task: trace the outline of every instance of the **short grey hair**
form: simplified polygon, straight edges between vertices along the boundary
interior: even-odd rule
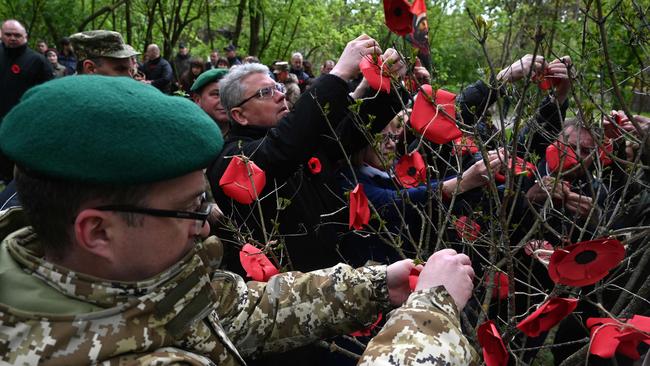
[[[292,54],[291,59],[295,58],[299,58],[299,59],[303,60],[303,56],[300,52],[296,52]]]
[[[226,111],[229,118],[232,120],[231,110],[244,99],[244,94],[246,90],[245,85],[243,85],[241,81],[250,75],[258,73],[260,74],[269,75],[269,70],[267,66],[257,63],[252,63],[250,64],[245,64],[231,69],[219,83],[220,99],[222,105]]]

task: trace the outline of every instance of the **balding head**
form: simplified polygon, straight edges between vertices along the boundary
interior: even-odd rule
[[[25,27],[21,23],[16,20],[11,19],[4,22],[1,27],[2,33],[1,39],[3,44],[8,48],[16,48],[22,46],[27,43],[27,35]]]
[[[146,52],[146,56],[148,60],[152,60],[158,58],[160,55],[160,51],[159,47],[155,44],[151,44],[147,47]]]

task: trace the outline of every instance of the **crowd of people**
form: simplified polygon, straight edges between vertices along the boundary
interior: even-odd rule
[[[454,97],[431,90],[429,71],[390,48],[384,49],[366,34],[350,41],[336,61],[325,60],[317,77],[299,51],[266,67],[254,56],[241,57],[232,43],[206,58],[193,57],[186,43],[180,43],[173,61],[164,60],[157,44],[149,44],[142,56],[115,31],[98,30],[75,33],[61,41],[59,51],[40,39],[31,51],[24,26],[14,19],[2,22],[0,140],[1,175],[7,187],[0,193],[2,241],[0,256],[0,336],[2,359],[12,364],[82,364],[108,362],[143,364],[298,364],[302,363],[380,365],[448,364],[471,365],[481,362],[460,314],[473,321],[483,311],[497,317],[503,307],[484,309],[475,296],[493,287],[474,281],[505,269],[491,259],[521,242],[574,243],[606,221],[612,229],[650,225],[647,172],[630,181],[625,173],[629,163],[648,162],[640,153],[650,128],[650,118],[613,111],[603,117],[600,131],[578,117],[566,118],[576,67],[568,56],[551,60],[527,54],[487,81],[477,80]],[[498,124],[487,113],[532,75],[550,91],[529,119],[503,145]],[[313,343],[369,327],[383,315],[388,318],[357,360],[344,359]],[[518,250],[515,278],[536,277],[534,287],[550,291],[555,287],[540,262]],[[585,330],[566,320],[553,348],[557,364],[575,350],[574,341],[585,337]],[[496,251],[488,244],[499,211],[518,220]],[[530,308],[529,283],[513,284],[517,309]],[[258,280],[247,265],[246,255],[275,274]],[[534,349],[545,340],[515,336],[524,347]],[[379,71],[368,74],[362,65],[371,58]],[[623,213],[610,202],[632,202]],[[581,305],[583,314],[598,314],[594,306]],[[536,357],[533,350],[518,362],[529,363]],[[435,237],[444,238],[446,249],[436,248]],[[495,201],[507,202],[507,209],[493,207]],[[255,254],[244,252],[245,245],[253,245]],[[576,221],[586,229],[573,231]]]

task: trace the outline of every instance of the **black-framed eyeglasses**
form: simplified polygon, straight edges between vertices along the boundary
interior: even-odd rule
[[[286,89],[284,84],[279,83],[275,83],[275,85],[262,88],[257,91],[251,96],[245,99],[238,104],[232,108],[240,107],[244,104],[250,100],[255,98],[264,99],[268,99],[274,96],[276,92],[286,93]]]
[[[392,141],[396,143],[399,142],[401,135],[399,134],[394,134],[390,132],[386,132],[383,137],[384,139],[384,141]]]
[[[199,207],[196,212],[169,210],[159,209],[142,207],[133,205],[108,205],[96,207],[94,209],[102,211],[110,211],[141,214],[158,217],[176,218],[180,219],[197,220],[197,228],[202,228],[205,224],[214,204],[208,201],[205,194],[202,197]]]

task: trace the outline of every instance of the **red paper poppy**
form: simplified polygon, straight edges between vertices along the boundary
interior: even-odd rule
[[[389,70],[383,63],[382,57],[377,57],[377,62],[374,61],[374,56],[367,56],[362,58],[361,62],[359,63],[359,67],[364,77],[372,89],[390,93],[391,80]]]
[[[575,310],[578,304],[578,299],[566,298],[552,298],[544,303],[535,311],[518,324],[516,327],[529,337],[536,337],[554,327],[563,319]]]
[[[622,134],[618,127],[616,125],[620,126],[629,120],[617,112],[613,112],[615,113],[611,116],[615,123],[615,124],[611,123],[603,124],[605,136],[609,138],[616,138],[621,136]]]
[[[556,283],[572,286],[579,287],[590,285],[595,283],[603,278],[625,258],[625,249],[621,243],[615,239],[602,238],[594,240],[581,242],[570,245],[562,249],[555,250],[551,257],[548,269],[549,274],[552,280]]]
[[[279,273],[278,269],[270,261],[259,249],[250,244],[245,244],[239,254],[241,264],[249,277],[256,281],[264,282],[268,281],[270,277]]]
[[[367,327],[363,329],[351,333],[348,335],[355,337],[366,336],[371,336],[372,334],[372,330],[378,326],[378,325],[381,321],[383,317],[383,313],[378,313],[378,317],[376,321]]]
[[[502,272],[496,272],[493,277],[492,298],[497,298],[495,299],[503,300],[507,299],[509,291],[509,279],[508,275]],[[490,276],[486,276],[484,280],[484,284],[487,289],[489,284],[488,281]]]
[[[475,241],[480,235],[480,225],[466,216],[460,216],[454,223],[458,237],[467,240],[471,242]]]
[[[609,157],[613,152],[613,144],[609,141],[607,141],[598,149],[599,153],[599,158],[603,166],[607,166],[612,164],[613,160]]]
[[[454,149],[452,151],[452,155],[459,155],[461,156],[472,155],[479,152],[479,148],[475,144],[474,140],[469,136],[464,136],[459,137],[453,140]]]
[[[403,155],[399,160],[395,167],[395,173],[399,182],[403,187],[408,188],[416,187],[426,181],[426,166],[420,153],[415,151],[410,154]]]
[[[569,146],[558,141],[556,141],[548,146],[546,149],[546,159],[550,173],[557,171],[560,166],[560,163],[563,159],[562,171],[566,171],[570,169],[578,164],[578,158],[576,152]]]
[[[524,248],[524,252],[529,256],[534,256],[544,261],[549,261],[552,253],[536,253],[534,252],[540,249],[549,251],[553,252],[554,248],[548,241],[542,240],[532,240],[527,242]]]
[[[444,144],[462,136],[462,132],[458,128],[455,121],[456,116],[455,105],[455,94],[439,89],[435,93],[435,100],[432,101],[433,91],[430,85],[426,84],[421,87],[413,107],[410,122],[413,128],[429,140],[437,144]],[[445,113],[437,109],[441,108]]]
[[[551,87],[559,85],[561,81],[561,79],[554,76],[548,73],[548,70],[545,70],[543,74],[533,76],[532,81],[538,84],[538,87],[542,90],[549,90]]]
[[[20,66],[17,64],[12,64],[11,69],[12,73],[15,74],[19,74],[21,70]]]
[[[242,204],[249,204],[256,200],[266,184],[266,180],[265,173],[251,160],[246,159],[239,156],[234,156],[225,171],[219,182],[220,187],[227,196]]]
[[[413,19],[414,15],[411,9],[411,4],[406,0],[383,0],[385,18],[385,22],[388,28],[397,35],[404,36],[413,33]]]
[[[522,175],[526,175],[529,179],[534,176],[534,172],[536,168],[532,163],[528,162],[521,158],[516,157],[516,163],[514,167],[514,172],[516,176]],[[495,171],[495,181],[498,183],[505,183],[506,179],[504,171]],[[510,159],[508,166],[512,166],[512,159]]]
[[[421,271],[416,268],[412,268],[408,277],[409,283],[409,287],[411,292],[415,291],[419,277]]]
[[[321,171],[322,167],[319,159],[315,157],[312,157],[308,162],[308,167],[311,173],[314,174],[319,174]]]
[[[477,332],[478,341],[482,348],[484,360],[487,366],[494,366],[507,365],[509,357],[509,355],[497,328],[490,319],[479,326]]]
[[[603,358],[612,358],[615,353],[619,353],[633,360],[639,360],[640,356],[637,348],[640,342],[643,342],[650,345],[650,336],[645,333],[650,333],[650,317],[635,315],[630,319],[622,323],[611,318],[589,318],[586,323],[587,327],[591,329],[591,338],[590,353]]]
[[[350,193],[349,198],[350,202],[349,204],[350,208],[349,221],[349,228],[353,228],[357,230],[362,230],[363,226],[368,224],[370,217],[370,210],[368,204],[368,200],[365,194],[364,189],[362,184],[358,184]]]

